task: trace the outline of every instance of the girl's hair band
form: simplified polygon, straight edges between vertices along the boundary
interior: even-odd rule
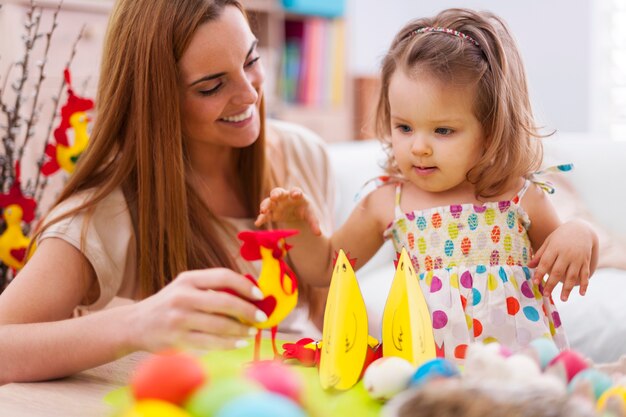
[[[441,27],[421,27],[409,33],[408,37],[411,37],[417,34],[431,32],[437,32],[444,33],[461,38],[468,41],[476,46],[480,48],[479,44],[476,40],[469,36],[464,33],[449,28]]]

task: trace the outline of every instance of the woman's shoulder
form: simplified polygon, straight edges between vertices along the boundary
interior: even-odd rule
[[[326,153],[326,147],[322,138],[311,130],[301,125],[284,121],[272,120],[268,120],[269,135],[268,140],[270,144],[279,145],[285,152],[302,154],[307,153]]]
[[[49,213],[46,217],[51,218],[64,215],[73,211],[80,213],[84,213],[80,209],[91,201],[95,196],[97,189],[92,188],[83,190],[77,192],[65,200],[59,203],[51,209]],[[103,215],[114,216],[128,211],[128,207],[123,193],[120,187],[116,187],[99,201],[94,206],[94,215]]]

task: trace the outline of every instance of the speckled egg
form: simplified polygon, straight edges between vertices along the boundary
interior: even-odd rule
[[[130,384],[133,395],[137,400],[148,399],[158,399],[175,404],[182,404],[192,392],[206,382],[208,378],[199,361],[190,355],[175,351],[168,351],[153,356],[140,363],[131,379]]]
[[[238,397],[225,404],[214,417],[307,417],[305,411],[294,402],[284,396],[269,392],[260,392],[243,395]]]
[[[459,368],[455,363],[443,358],[436,358],[422,364],[412,376],[409,383],[410,386],[421,386],[431,380],[438,378],[447,378],[454,377],[459,375]]]
[[[262,390],[262,387],[257,383],[248,379],[231,377],[233,378],[229,378],[221,379],[213,384],[208,384],[201,387],[194,392],[189,398],[185,404],[185,409],[195,417],[213,417],[224,405],[238,396]]]
[[[387,400],[407,388],[410,380],[415,371],[415,367],[405,359],[397,357],[383,357],[370,364],[363,377],[363,384],[370,396],[375,399],[380,400]]]
[[[121,417],[192,417],[186,411],[170,403],[159,400],[142,400],[135,403],[132,408],[125,412]]]
[[[286,397],[297,403],[301,403],[303,387],[303,383],[301,377],[292,369],[278,361],[261,361],[254,362],[245,370],[244,375],[251,380],[260,383],[267,390]]]

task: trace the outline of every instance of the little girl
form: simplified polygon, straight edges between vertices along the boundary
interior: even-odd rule
[[[257,225],[274,220],[302,231],[293,241],[292,258],[299,277],[314,284],[327,284],[331,274],[333,252],[341,248],[363,266],[389,237],[399,253],[403,247],[410,253],[430,310],[438,349],[450,358],[463,359],[467,345],[474,341],[497,341],[515,350],[538,337],[552,337],[560,348],[567,346],[560,320],[550,295],[556,283],[563,282],[562,299],[566,300],[573,286],[578,284],[583,295],[596,264],[597,237],[583,222],[561,224],[543,189],[550,186],[538,182],[532,173],[541,165],[541,145],[531,112],[524,70],[516,45],[504,22],[490,13],[451,8],[433,17],[410,22],[396,36],[382,63],[382,82],[376,117],[377,133],[388,151],[387,173],[384,183],[361,201],[347,221],[331,238],[322,237],[306,198],[299,190],[274,189],[262,203]]]

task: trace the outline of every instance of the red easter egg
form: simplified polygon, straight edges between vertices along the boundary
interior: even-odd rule
[[[299,376],[292,369],[278,361],[259,361],[251,364],[245,371],[245,376],[250,379],[258,382],[265,387],[268,391],[281,395],[290,399],[297,403],[301,403],[301,396],[303,389],[303,385]]]
[[[576,352],[572,350],[564,350],[552,359],[548,364],[547,368],[554,366],[562,366],[565,371],[566,376],[568,382],[572,380],[576,374],[585,369],[589,367],[589,365],[585,359],[581,355]]]
[[[130,383],[133,394],[136,400],[149,399],[158,399],[175,404],[182,404],[194,390],[202,385],[208,377],[197,359],[189,355],[175,351],[166,351],[155,355],[140,363],[132,377]]]

